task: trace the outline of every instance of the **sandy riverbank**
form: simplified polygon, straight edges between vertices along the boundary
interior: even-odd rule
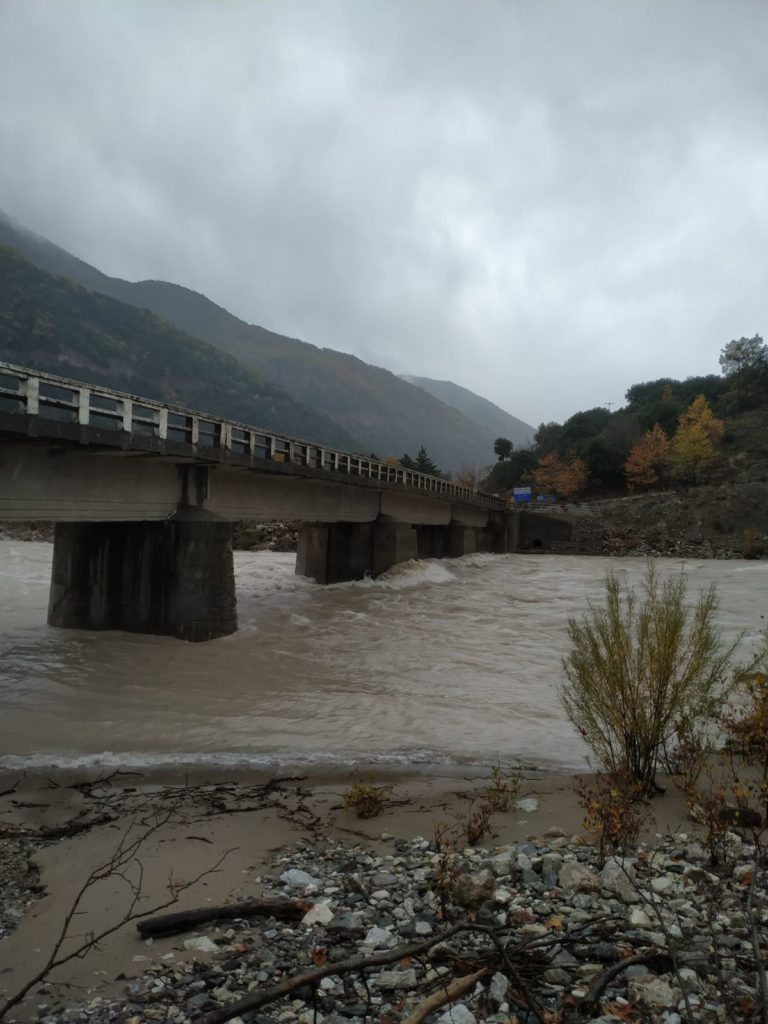
[[[274,854],[301,840],[320,845],[329,837],[378,851],[390,849],[392,838],[433,837],[437,823],[453,824],[466,815],[471,802],[487,782],[487,775],[466,768],[449,773],[379,773],[378,781],[393,785],[391,803],[377,819],[361,820],[341,806],[341,795],[350,782],[349,774],[319,772],[296,778],[233,770],[118,774],[103,782],[95,772],[51,772],[24,777],[0,776],[0,792],[16,787],[0,797],[0,841],[10,842],[19,835],[32,836],[43,895],[29,906],[14,931],[0,942],[0,992],[8,996],[43,967],[74,899],[88,874],[109,861],[119,843],[145,830],[151,832],[137,855],[142,874],[138,909],[148,910],[168,901],[169,878],[180,884],[204,876],[181,894],[174,911],[262,895]],[[134,923],[126,923],[100,942],[98,948],[58,969],[42,991],[34,989],[28,1001],[9,1019],[36,1020],[38,1004],[65,1005],[90,993],[110,996],[124,989],[127,979],[142,973],[152,959],[165,958],[180,961],[206,955],[183,949],[184,936],[157,940],[149,946],[138,937]],[[542,835],[553,826],[572,834],[580,832],[583,814],[574,795],[573,777],[524,770],[520,796],[532,802],[492,818],[493,833],[481,844],[488,848]],[[133,897],[125,880],[111,876],[89,889],[70,929],[78,937],[120,923]],[[672,788],[652,804],[655,820],[648,835],[690,827],[682,800]],[[78,828],[99,821],[75,835],[38,840],[41,830]],[[132,863],[128,877],[137,879],[138,864]]]

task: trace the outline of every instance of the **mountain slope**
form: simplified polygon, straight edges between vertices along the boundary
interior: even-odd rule
[[[84,285],[132,305],[150,310],[179,328],[232,355],[245,366],[275,382],[301,402],[335,421],[345,433],[356,437],[362,449],[384,456],[414,453],[423,444],[443,470],[488,463],[493,457],[492,442],[499,432],[482,428],[463,413],[384,369],[374,367],[353,356],[315,346],[244,322],[202,295],[181,286],[160,281],[132,282],[111,278],[0,214],[0,242],[15,246],[42,268],[71,276]]]
[[[495,404],[471,391],[450,381],[443,381],[408,375],[401,375],[403,379],[421,388],[446,404],[458,410],[475,423],[492,438],[504,437],[512,441],[516,447],[526,447],[532,442],[536,428],[513,416]]]
[[[339,426],[312,410],[303,407],[283,390],[240,366],[231,356],[172,327],[153,314],[86,289],[65,278],[42,271],[14,250],[0,245],[0,359],[123,390],[145,397],[173,402],[205,412],[238,419],[266,429],[345,448],[359,447]]]

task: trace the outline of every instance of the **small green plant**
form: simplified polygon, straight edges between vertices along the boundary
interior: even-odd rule
[[[353,780],[343,795],[343,805],[345,809],[355,811],[357,818],[368,819],[376,817],[381,814],[393,789],[392,785],[377,784],[372,776],[365,780],[359,779]]]
[[[507,769],[499,762],[491,768],[491,778],[482,793],[484,801],[489,804],[493,812],[505,813],[513,807],[518,799],[521,785],[521,778],[519,772],[514,769]]]
[[[606,598],[604,607],[589,605],[589,610],[581,619],[571,618],[567,627],[572,649],[563,662],[567,683],[560,692],[567,715],[584,739],[607,776],[640,786],[644,793],[654,794],[656,769],[662,758],[670,759],[675,745],[677,723],[685,721],[695,725],[712,717],[727,688],[735,645],[724,645],[715,623],[718,605],[714,586],[702,593],[691,608],[686,603],[687,578],[682,574],[661,583],[651,563],[644,578],[642,601],[631,587],[622,584],[612,571],[606,576]]]

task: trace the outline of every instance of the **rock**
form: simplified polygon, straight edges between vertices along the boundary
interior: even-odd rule
[[[674,1009],[681,997],[680,989],[672,987],[668,982],[661,978],[649,976],[630,979],[628,985],[629,997],[631,1001],[640,1003],[654,1009]]]
[[[451,1007],[437,1018],[438,1024],[476,1024],[476,1018],[466,1005],[459,1003]]]
[[[352,937],[362,934],[364,927],[362,914],[355,912],[345,912],[343,913],[337,913],[331,920],[326,927],[329,932],[336,933]]]
[[[184,941],[184,948],[190,950],[202,952],[209,952],[214,953],[219,951],[219,947],[211,939],[206,936],[195,936]]]
[[[515,808],[525,813],[531,813],[538,810],[539,804],[538,800],[533,797],[525,797],[516,801]]]
[[[577,891],[594,891],[600,888],[600,878],[592,868],[588,866],[575,861],[569,861],[564,863],[559,873],[558,879],[559,887],[568,892]]]
[[[317,903],[302,917],[302,924],[309,926],[317,924],[325,926],[334,918],[334,912],[328,904],[322,903]]]
[[[494,877],[489,870],[483,870],[474,875],[466,874],[459,876],[454,887],[454,899],[458,906],[468,908],[474,908],[492,897],[494,885]]]
[[[652,927],[653,922],[645,911],[638,907],[633,909],[628,920],[633,927],[646,928]]]
[[[675,880],[669,875],[661,875],[651,880],[651,887],[655,893],[660,894],[666,893],[675,888]]]
[[[375,949],[380,949],[387,948],[395,943],[395,939],[392,933],[388,930],[374,925],[368,931],[364,940],[365,944],[371,946]]]
[[[635,883],[635,870],[632,864],[625,860],[614,858],[609,858],[602,869],[600,878],[603,888],[610,892],[616,893],[623,902],[630,904],[639,902],[641,898],[637,891]]]
[[[380,972],[378,976],[374,976],[373,980],[378,987],[383,990],[389,990],[410,989],[416,986],[416,972],[413,968],[402,970],[387,970]]]
[[[312,876],[307,872],[300,869],[292,868],[283,872],[280,876],[280,880],[290,888],[302,889],[319,888],[322,884],[321,880]]]
[[[506,999],[507,992],[509,988],[509,981],[507,977],[500,972],[496,972],[491,977],[488,989],[488,997],[491,1003],[498,1008]]]

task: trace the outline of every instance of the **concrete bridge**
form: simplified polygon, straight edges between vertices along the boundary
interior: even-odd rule
[[[231,539],[232,523],[243,519],[301,521],[296,571],[323,584],[380,574],[398,562],[417,557],[454,557],[478,551],[503,553],[538,545],[530,530],[565,539],[564,529],[550,523],[547,530],[506,509],[503,500],[439,478],[212,416],[0,362],[0,519],[56,522],[48,621],[55,626],[160,633],[194,641],[208,640],[237,630]]]

